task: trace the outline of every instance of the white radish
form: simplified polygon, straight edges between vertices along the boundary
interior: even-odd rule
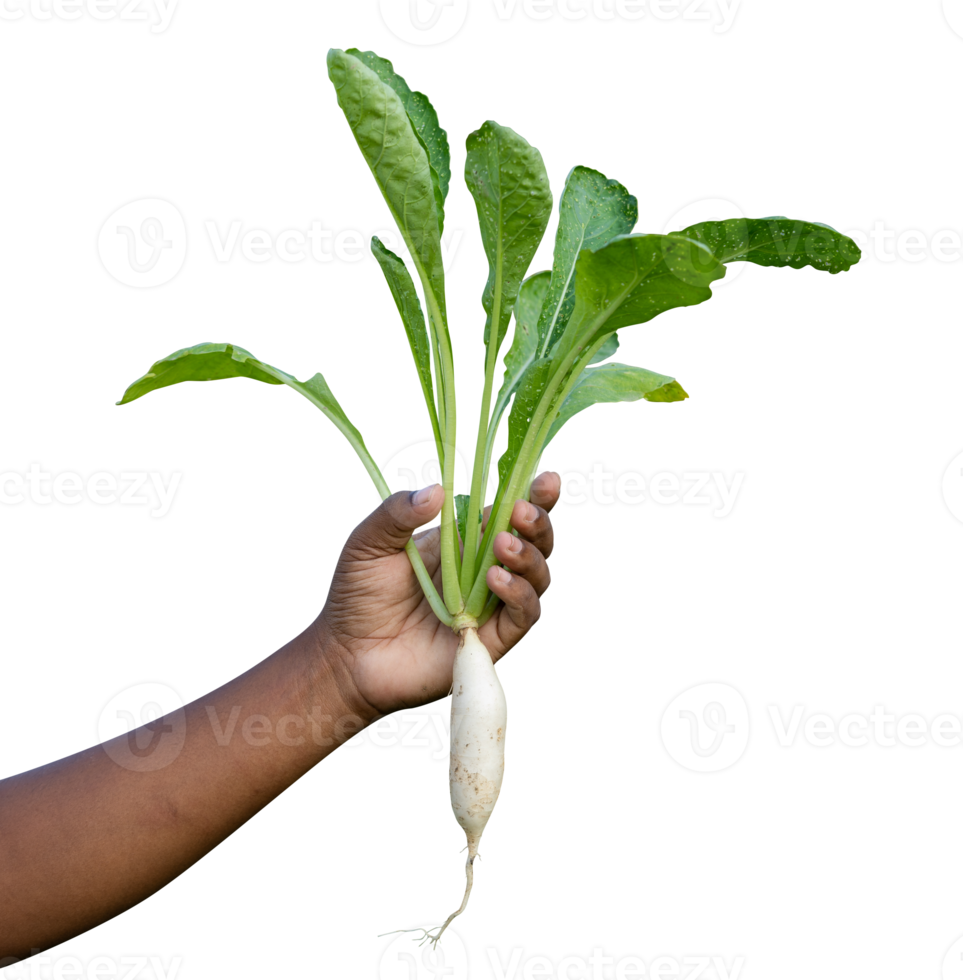
[[[461,634],[461,641],[456,651],[453,669],[450,766],[449,773],[451,803],[456,819],[467,836],[466,887],[461,905],[445,922],[428,936],[435,945],[452,920],[466,909],[473,882],[473,864],[481,837],[498,799],[504,772],[504,751],[507,711],[505,697],[488,650],[479,638],[475,628],[467,628]]]

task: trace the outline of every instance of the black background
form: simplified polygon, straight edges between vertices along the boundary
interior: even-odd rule
[[[474,0],[462,32],[441,46],[417,48],[392,37],[373,3],[192,5],[182,0],[163,35],[139,23],[0,21],[4,92],[4,470],[184,472],[170,514],[154,521],[143,507],[3,507],[5,640],[3,774],[94,743],[100,709],[117,691],[149,679],[171,685],[186,702],[247,667],[302,628],[319,608],[342,539],[378,499],[347,446],[297,398],[254,385],[187,386],[118,412],[111,403],[154,358],[199,339],[231,339],[303,378],[320,366],[380,462],[429,434],[401,330],[374,263],[285,263],[215,262],[203,221],[270,231],[391,227],[325,80],[324,49],[355,42],[378,50],[435,102],[452,144],[453,177],[446,228],[466,230],[447,282],[467,460],[470,456],[481,362],[479,294],[486,268],[461,174],[465,133],[488,115],[511,124],[543,149],[556,196],[571,164],[585,162],[623,180],[640,198],[640,229],[658,231],[686,203],[721,196],[751,215],[782,212],[847,228],[962,229],[951,128],[950,69],[961,48],[935,3],[900,14],[743,1],[730,32],[717,36],[705,22],[561,22],[497,21],[490,3]],[[486,947],[546,956],[641,956],[746,955],[742,977],[938,976],[943,953],[963,932],[955,866],[956,785],[963,749],[880,747],[779,748],[765,706],[830,713],[961,714],[953,557],[961,529],[937,495],[937,481],[961,447],[955,423],[957,263],[881,261],[870,255],[847,277],[747,269],[709,303],[623,334],[620,358],[677,374],[693,397],[681,408],[603,407],[572,421],[542,464],[567,471],[747,473],[731,515],[714,520],[710,507],[559,505],[552,585],[539,627],[499,669],[513,706],[507,776],[468,913],[457,923],[473,976],[490,976]],[[461,891],[460,835],[449,814],[445,763],[421,749],[344,748],[182,879],[141,907],[52,956],[183,955],[182,979],[231,968],[374,977],[384,945],[375,931],[443,916]],[[681,690],[713,680],[733,685],[748,701],[752,734],[745,756],[730,770],[703,776],[680,768],[660,745],[661,712]],[[123,287],[99,263],[96,235],[114,209],[146,196],[171,201],[187,223],[188,257],[176,279],[154,290]],[[551,230],[533,267],[551,264]]]

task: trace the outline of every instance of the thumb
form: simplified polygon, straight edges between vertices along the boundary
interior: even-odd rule
[[[439,484],[434,485],[411,493],[402,491],[390,496],[352,532],[345,546],[345,556],[355,560],[373,559],[392,555],[404,549],[414,530],[431,520],[440,512],[444,499],[444,490]]]

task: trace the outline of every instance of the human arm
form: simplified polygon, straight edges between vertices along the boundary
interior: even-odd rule
[[[16,962],[35,949],[52,949],[108,923],[172,884],[375,719],[393,711],[439,701],[447,695],[456,640],[453,633],[446,682],[444,633],[432,634],[423,657],[411,644],[430,637],[409,601],[413,574],[405,551],[396,552],[403,562],[391,562],[393,543],[381,541],[391,524],[404,547],[404,520],[417,527],[429,522],[441,508],[441,489],[436,487],[428,513],[410,512],[406,494],[394,494],[352,530],[338,560],[325,605],[311,624],[272,653],[216,688],[140,728],[0,780],[0,966]],[[508,534],[496,546],[500,559],[520,572],[496,591],[506,602],[503,644],[515,645],[538,620],[538,596],[547,587],[545,558],[526,540],[519,558],[506,551]],[[393,638],[379,634],[380,667],[392,678],[380,700],[351,672],[355,662],[371,662],[351,643],[344,644],[344,630],[365,634],[367,617],[385,615],[399,628]],[[371,550],[382,548],[389,570],[373,603],[358,593],[353,580],[373,573]],[[437,529],[417,537],[429,571],[438,572],[432,558]],[[519,535],[546,537],[542,518],[536,533],[520,520]],[[491,619],[497,630],[501,612]]]

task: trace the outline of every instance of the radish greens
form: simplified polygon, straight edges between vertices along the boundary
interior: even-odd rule
[[[459,914],[467,902],[478,841],[497,798],[503,769],[505,710],[500,684],[476,631],[498,607],[486,581],[497,533],[508,530],[514,501],[525,498],[544,450],[568,419],[600,402],[676,402],[689,397],[675,378],[609,360],[619,348],[618,331],[648,321],[669,310],[702,304],[733,261],[797,269],[807,266],[834,274],[848,269],[861,258],[856,243],[825,225],[777,217],[703,222],[672,234],[637,234],[638,202],[622,184],[582,165],[571,170],[561,194],[551,270],[527,274],[549,224],[553,201],[541,154],[514,130],[489,120],[468,137],[465,180],[475,203],[489,272],[481,296],[484,313],[484,385],[475,438],[474,464],[468,493],[455,494],[456,385],[447,309],[441,237],[451,174],[448,139],[428,98],[411,90],[388,62],[371,52],[330,50],[327,70],[352,133],[402,236],[409,264],[374,237],[370,243],[406,331],[435,443],[445,493],[440,525],[441,588],[432,581],[413,542],[406,546],[414,571],[436,616],[462,638],[454,665],[457,689],[452,708],[451,805],[469,840],[466,893]],[[383,499],[391,491],[370,453],[321,374],[302,382],[229,343],[205,343],[170,354],[128,388],[119,405],[175,383],[243,377],[295,389],[330,419],[352,445]],[[496,462],[497,486],[486,527],[482,523],[496,436],[507,413],[507,448]],[[437,942],[448,923],[425,936]],[[514,325],[500,369],[499,356]]]

